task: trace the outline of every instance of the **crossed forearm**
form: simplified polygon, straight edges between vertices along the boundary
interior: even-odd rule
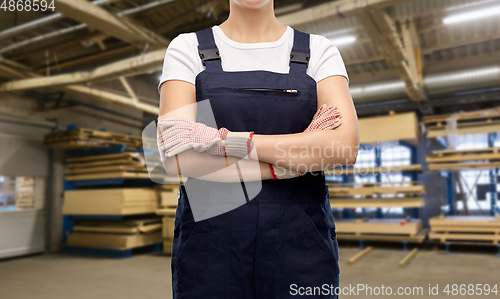
[[[216,156],[206,153],[200,153],[193,150],[187,150],[176,156],[180,165],[177,168],[177,162],[175,157],[164,159],[163,164],[166,170],[169,175],[181,175],[209,181],[226,182],[241,182],[240,174],[244,176],[244,181],[255,181],[272,179],[272,175],[269,167],[267,163],[249,160],[243,160],[239,158],[231,157],[226,158],[222,156]],[[236,168],[235,163],[238,163],[238,168]]]
[[[357,140],[350,135],[349,132],[341,126],[334,130],[313,131],[293,134],[275,135],[253,135],[253,142],[258,155],[258,160],[264,162],[299,171],[308,172],[329,169],[337,166],[352,164],[357,153]]]

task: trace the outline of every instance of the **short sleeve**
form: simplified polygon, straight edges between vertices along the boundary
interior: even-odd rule
[[[172,40],[167,48],[163,64],[162,74],[158,86],[158,90],[160,93],[160,87],[163,82],[170,80],[180,80],[195,84],[195,76],[201,71],[203,67],[199,58],[197,48],[197,39],[195,33],[184,33],[179,35]]]
[[[311,76],[318,82],[330,76],[337,75],[343,75],[347,80],[349,86],[349,79],[344,62],[336,45],[328,39],[319,35],[311,35],[311,56],[310,60],[311,72]]]

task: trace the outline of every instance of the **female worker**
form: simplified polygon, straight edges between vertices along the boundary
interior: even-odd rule
[[[172,252],[172,282],[174,299],[281,298],[336,298],[335,289],[339,283],[338,251],[334,222],[322,169],[355,163],[358,144],[357,118],[348,87],[348,79],[342,59],[335,45],[324,37],[301,32],[281,24],[274,15],[273,0],[230,0],[230,13],[228,19],[220,25],[193,33],[179,34],[168,46],[159,87],[160,93],[159,147],[167,173],[184,175],[193,178],[206,178],[203,192],[191,192],[208,198],[216,194],[235,194],[243,185],[241,173],[249,168],[245,181],[262,180],[260,192],[254,196],[245,195],[247,202],[225,213],[198,222],[194,217],[193,198],[187,196],[187,184],[180,187]],[[172,117],[171,113],[208,98],[217,126],[213,128],[197,119],[196,113],[182,112]],[[239,176],[235,177],[234,172],[221,170],[221,165],[237,165]],[[257,171],[249,166],[257,162]]]

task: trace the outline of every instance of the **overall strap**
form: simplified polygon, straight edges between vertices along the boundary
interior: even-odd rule
[[[294,40],[292,50],[290,56],[290,69],[289,73],[292,74],[305,73],[307,68],[310,56],[310,35],[306,33],[294,29]]]
[[[213,31],[211,27],[201,30],[196,32],[197,37],[198,41],[198,52],[203,64],[208,70],[215,71],[222,71],[221,60],[217,47],[214,40]]]

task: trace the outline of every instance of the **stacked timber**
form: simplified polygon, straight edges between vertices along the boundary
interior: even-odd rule
[[[143,155],[139,153],[123,152],[118,153],[95,155],[67,158],[67,163],[65,169],[65,179],[68,181],[86,180],[107,179],[119,178],[134,179],[147,179],[149,176],[145,163]]]
[[[429,234],[429,239],[433,240],[437,240],[443,243],[449,243],[498,245],[500,240],[500,221],[499,217],[483,216],[444,216],[443,215],[429,219],[429,221],[431,230]]]
[[[163,240],[163,253],[171,255],[172,245],[173,240],[174,236],[175,222],[175,215],[178,202],[178,196],[179,186],[173,185],[163,185],[161,189],[159,189],[160,197],[160,204],[161,208],[155,212],[157,213],[155,214],[163,216],[162,220],[163,224],[162,232]]]
[[[421,182],[413,181],[408,182],[390,182],[374,183],[333,183],[329,184],[330,201],[332,208],[346,208],[350,209],[357,208],[381,208],[392,207],[415,208],[424,206],[424,201],[422,197],[426,192],[425,188]]]
[[[124,250],[146,246],[160,243],[162,239],[161,230],[162,226],[160,218],[152,218],[148,219],[111,221],[94,220],[90,221],[80,220],[75,223],[72,233],[68,235],[67,246],[105,249]]]
[[[151,188],[113,188],[111,189],[85,189],[65,191],[65,198],[63,206],[63,214],[68,215],[128,215],[154,213],[158,208],[158,194],[156,190]]]
[[[419,172],[423,171],[421,164],[411,164],[409,165],[386,166],[374,167],[376,166],[370,167],[350,167],[346,168],[344,167],[340,167],[324,171],[324,175],[353,175],[357,174],[361,175],[376,174],[386,174],[392,172],[399,172],[397,171],[406,172]]]
[[[113,179],[150,179],[157,183],[168,184],[183,182],[187,179],[176,175],[168,175],[163,171],[153,171],[149,173],[143,153],[131,152],[120,152],[118,153],[71,157],[66,159],[65,178],[68,181],[94,180]],[[160,162],[160,168],[164,169]]]
[[[44,136],[43,145],[48,148],[67,149],[81,149],[104,148],[119,145],[126,145],[126,151],[136,151],[142,149],[142,140],[141,136],[136,136],[120,134],[88,129],[80,128],[76,129],[63,131],[48,134]]]
[[[350,219],[338,221],[335,222],[337,235],[339,238],[343,235],[349,235],[364,236],[362,235],[383,236],[387,235],[396,236],[407,236],[412,237],[416,236],[422,227],[422,221],[418,219],[411,219]]]
[[[34,181],[33,177],[16,177],[15,186],[16,193],[15,194],[15,202],[18,209],[34,209]]]
[[[500,148],[493,147],[491,148],[474,149],[460,150],[447,150],[433,151],[433,156],[427,156],[426,160],[428,163],[429,170],[449,170],[472,169],[476,169],[495,168],[500,167]]]
[[[439,115],[428,116],[421,118],[425,126],[426,126],[427,136],[429,138],[443,137],[452,134],[468,134],[491,133],[500,131],[500,108],[495,108],[462,113]]]

